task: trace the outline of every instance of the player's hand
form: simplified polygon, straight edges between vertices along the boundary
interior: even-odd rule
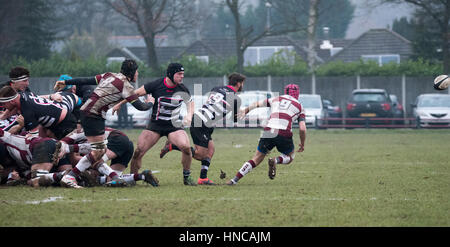
[[[245,109],[240,109],[238,112],[237,117],[238,115],[238,119],[243,120],[241,119],[245,119],[244,118],[246,114],[246,113]]]
[[[62,91],[63,89],[66,85],[64,80],[59,80],[61,81],[56,81],[54,88],[54,90],[58,92],[58,91]]]
[[[182,122],[183,126],[188,127],[190,127],[191,126],[192,118],[190,118],[186,116],[183,120]]]
[[[118,116],[118,111],[119,111],[122,105],[123,104],[116,104],[112,109],[112,114],[113,116],[116,112],[117,114]]]
[[[304,150],[304,146],[300,144],[299,145],[299,150],[298,148],[297,152],[303,152]]]
[[[145,101],[146,103],[150,103],[150,101],[153,105],[155,101],[155,98],[148,94]]]
[[[62,102],[63,99],[61,94],[53,94],[50,96],[51,100],[58,102]]]
[[[23,127],[24,125],[24,119],[22,115],[20,115],[15,119],[19,125]]]

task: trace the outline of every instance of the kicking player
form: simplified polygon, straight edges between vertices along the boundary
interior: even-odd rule
[[[106,111],[124,99],[132,104],[137,109],[141,111],[149,110],[154,105],[151,103],[145,103],[139,100],[137,95],[134,92],[134,88],[131,82],[136,82],[138,78],[138,65],[134,60],[126,59],[122,64],[120,73],[113,73],[109,72],[98,75],[92,78],[77,78],[69,80],[57,81],[55,87],[56,91],[59,91],[67,85],[74,85],[78,86],[91,85],[98,85],[81,108],[81,124],[84,130],[87,140],[91,144],[92,150],[89,154],[84,156],[70,172],[64,176],[60,183],[64,186],[74,188],[83,188],[77,184],[76,177],[92,166],[96,168],[100,165],[109,172],[107,172],[112,179],[111,186],[125,186],[126,184],[112,169],[101,161],[106,151],[105,134],[105,125]]]
[[[229,81],[229,85],[212,88],[207,101],[199,110],[195,111],[192,123],[191,124],[190,131],[195,147],[193,150],[193,158],[197,160],[201,161],[201,167],[200,176],[196,183],[200,185],[215,185],[208,177],[207,175],[215,149],[213,141],[211,137],[216,123],[223,120],[230,111],[233,117],[234,122],[237,122],[237,116],[241,101],[235,92],[241,92],[246,78],[244,75],[238,73],[234,73],[228,76]],[[172,150],[181,150],[175,145],[167,142],[161,151],[160,158],[161,158],[167,153]]]
[[[251,160],[245,162],[234,178],[227,182],[228,185],[235,185],[239,180],[262,162],[267,154],[275,147],[282,154],[277,157],[270,158],[268,161],[269,170],[268,175],[270,179],[274,179],[276,172],[276,164],[290,164],[294,158],[294,146],[292,136],[292,125],[294,121],[299,120],[299,138],[300,140],[298,152],[303,152],[304,150],[306,135],[305,113],[301,104],[298,100],[299,92],[299,86],[294,84],[290,84],[285,87],[284,91],[285,95],[269,99],[256,102],[247,107],[239,113],[240,117],[244,116],[250,111],[259,107],[270,107],[271,114],[262,136],[259,141],[256,153]]]
[[[167,69],[166,77],[148,83],[136,90],[136,94],[141,97],[150,93],[155,100],[153,108],[150,122],[145,130],[141,134],[138,139],[137,147],[135,150],[131,163],[131,173],[137,173],[142,166],[142,159],[146,152],[154,146],[162,136],[167,136],[169,142],[173,143],[182,151],[183,181],[184,185],[197,185],[190,175],[190,168],[192,159],[192,155],[189,138],[183,127],[191,124],[194,107],[194,102],[193,102],[189,91],[182,83],[184,76],[184,69],[182,65],[177,63],[170,63]],[[180,109],[183,101],[187,107],[187,114],[181,123],[180,118]]]

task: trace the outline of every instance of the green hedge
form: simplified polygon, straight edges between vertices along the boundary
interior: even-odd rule
[[[58,54],[54,54],[48,59],[43,59],[29,62],[21,58],[14,58],[0,63],[1,69],[0,73],[4,75],[8,74],[10,68],[17,66],[23,66],[29,69],[33,77],[59,76],[61,74],[68,74],[75,77],[89,76],[111,71],[120,71],[120,63],[113,63],[107,67],[106,58],[91,58],[83,60],[79,59],[66,59],[62,56]],[[393,63],[381,66],[373,62],[366,63],[361,61],[357,62],[345,63],[340,61],[327,63],[320,66],[316,71],[316,76],[352,76],[358,74],[364,76],[396,76],[404,74],[408,76],[434,76],[443,73],[442,64],[433,64],[423,60],[409,61],[398,64]],[[271,75],[274,76],[303,76],[309,74],[306,62],[296,56],[293,57],[277,55],[260,65],[249,66],[245,67],[244,74],[249,77],[255,77]],[[236,71],[236,58],[233,57],[223,61],[211,61],[208,63],[202,61],[193,56],[184,56],[178,61],[184,65],[186,72],[186,77],[216,77],[226,75],[232,72]],[[153,71],[148,67],[141,63],[139,71],[141,77],[156,77],[163,76],[167,64],[162,64],[159,71]]]

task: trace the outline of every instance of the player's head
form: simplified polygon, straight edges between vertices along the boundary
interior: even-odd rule
[[[284,90],[284,94],[287,94],[297,99],[298,99],[300,93],[300,89],[298,85],[294,84],[289,84],[285,86]]]
[[[65,75],[61,75],[58,80],[58,81],[67,80],[74,79],[71,76],[64,74]],[[61,90],[63,91],[70,90],[76,86],[72,85],[67,85]]]
[[[120,73],[121,73],[127,77],[130,82],[136,82],[138,73],[137,72],[139,66],[138,65],[135,60],[131,59],[127,59],[122,62]]]
[[[228,77],[229,85],[234,86],[239,85],[238,92],[242,91],[244,83],[246,79],[247,78],[243,75],[235,72],[235,73],[230,74]]]
[[[18,66],[11,69],[9,73],[9,77],[11,82],[11,86],[17,91],[25,91],[28,86],[29,86],[29,82],[30,72],[26,68]]]
[[[168,66],[166,73],[166,75],[172,82],[176,84],[180,84],[182,82],[184,75],[184,68],[182,64],[176,63],[170,63]]]
[[[17,99],[20,97],[14,88],[10,86],[5,86],[0,89],[0,105],[5,108],[9,110],[12,110],[16,107]]]

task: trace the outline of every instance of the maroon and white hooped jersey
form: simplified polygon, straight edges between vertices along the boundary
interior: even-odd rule
[[[19,167],[23,168],[30,167],[32,163],[31,161],[32,157],[31,153],[30,148],[31,141],[25,138],[25,136],[15,135],[8,132],[4,132],[4,136],[0,137],[0,142],[5,145],[10,155],[14,160]]]
[[[104,119],[106,118],[106,112],[115,105],[124,99],[131,103],[132,102],[138,99],[138,97],[134,92],[134,88],[132,84],[127,80],[126,76],[120,73],[113,73],[109,72],[95,76],[98,85],[95,89],[91,94],[89,98],[83,105],[80,110],[88,114],[100,116]]]
[[[289,95],[283,95],[278,97],[272,98],[267,100],[267,106],[270,107],[271,113],[270,117],[264,130],[269,131],[272,129],[278,131],[278,135],[288,137],[292,137],[292,123],[297,120],[305,118],[305,113],[303,108],[301,104],[298,100],[293,97]]]

